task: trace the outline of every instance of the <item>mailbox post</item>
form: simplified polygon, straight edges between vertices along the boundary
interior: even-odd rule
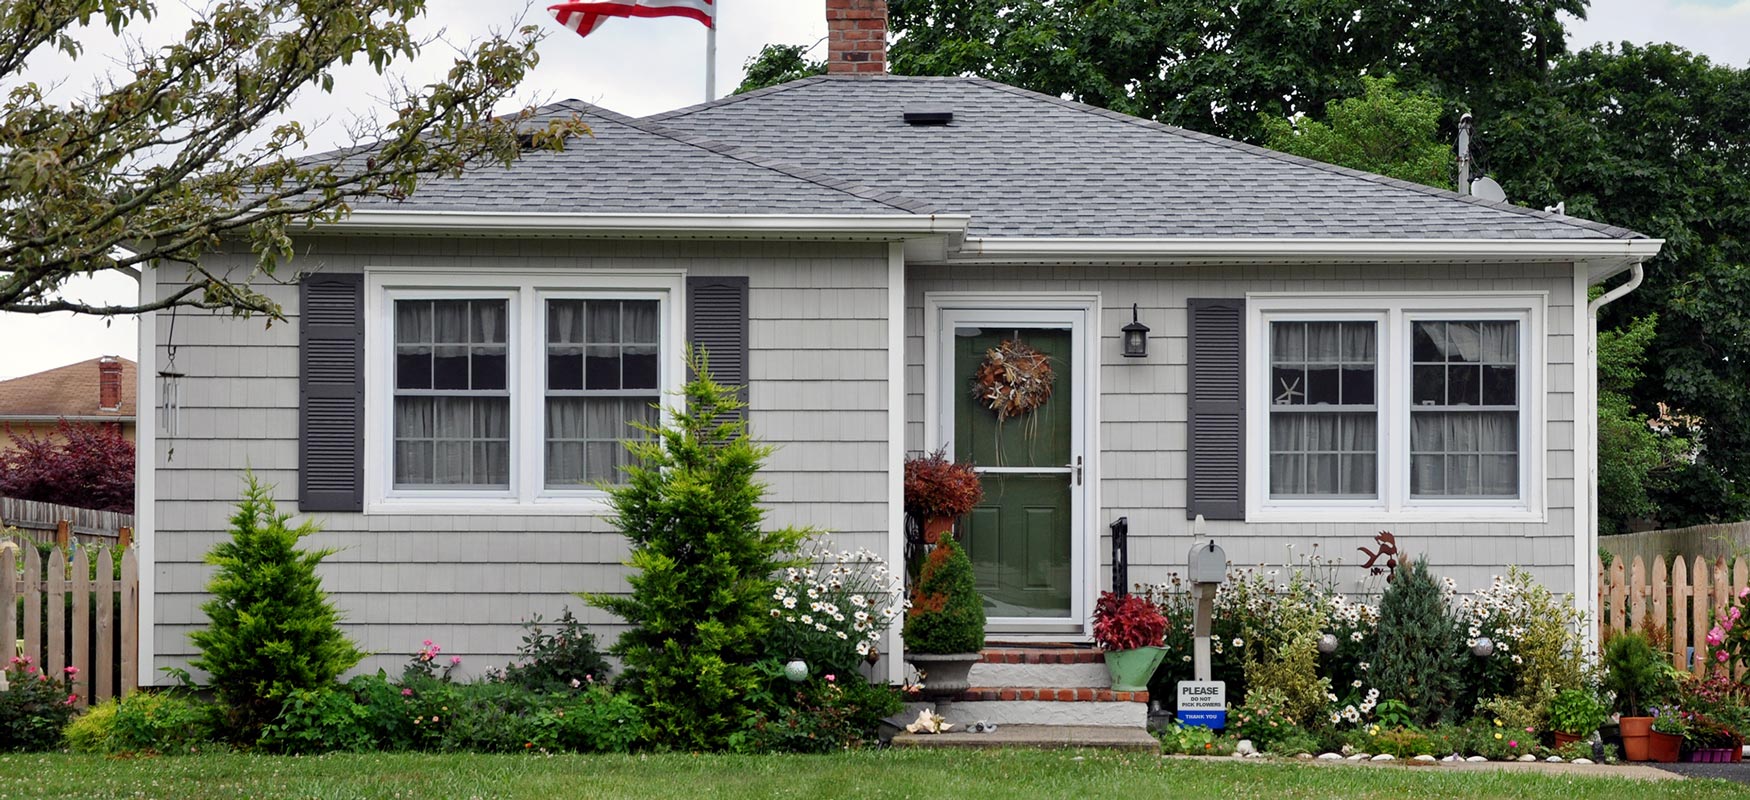
[[[1226,553],[1212,541],[1193,546],[1188,556],[1188,572],[1194,604],[1193,639],[1194,680],[1179,682],[1177,716],[1181,723],[1218,729],[1225,728],[1226,707],[1225,682],[1212,680],[1211,653],[1211,629],[1214,600],[1217,588],[1226,579],[1227,565]],[[1200,515],[1196,521],[1200,533],[1202,519]]]

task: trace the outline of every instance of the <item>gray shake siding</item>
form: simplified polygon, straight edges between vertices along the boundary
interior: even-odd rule
[[[303,241],[294,267],[348,273],[379,262],[465,268],[478,275],[532,269],[684,269],[695,275],[747,275],[750,279],[750,418],[756,435],[778,448],[768,463],[770,522],[833,530],[833,547],[886,549],[887,473],[887,250],[885,245],[519,241],[315,237]],[[341,549],[322,568],[325,585],[346,616],[348,630],[373,656],[361,668],[394,670],[427,637],[464,656],[470,672],[509,661],[521,636],[518,622],[535,612],[552,619],[568,604],[607,643],[619,633],[614,619],[583,605],[571,592],[624,590],[625,540],[598,516],[321,513],[317,545]],[[296,287],[270,288],[290,319],[265,328],[261,322],[179,311],[175,323],[176,369],[184,374],[178,431],[159,431],[156,448],[156,666],[184,663],[193,653],[186,634],[206,621],[199,609],[209,571],[201,556],[221,538],[245,468],[277,487],[282,510],[297,512],[298,336]],[[157,368],[165,369],[171,333],[168,313],[157,324]],[[248,269],[248,256],[234,256],[240,269]]]
[[[1186,516],[1187,300],[1191,298],[1241,298],[1249,292],[1547,292],[1545,393],[1546,517],[1543,523],[1284,523],[1206,522],[1206,528],[1237,565],[1283,562],[1313,550],[1353,565],[1378,530],[1392,529],[1405,553],[1427,555],[1437,572],[1455,579],[1463,591],[1482,586],[1514,564],[1524,566],[1553,591],[1568,592],[1574,584],[1574,348],[1573,269],[1567,265],[1546,266],[1266,267],[1056,267],[1046,266],[912,267],[907,274],[907,450],[939,447],[939,442],[924,442],[924,297],[928,292],[1098,292],[1101,296],[1100,500],[1101,582],[1110,582],[1110,547],[1105,526],[1120,516],[1129,516],[1131,581],[1161,581],[1182,568],[1192,541]],[[1130,303],[1138,302],[1142,321],[1152,328],[1148,358],[1140,360],[1120,356],[1119,329],[1130,320]]]

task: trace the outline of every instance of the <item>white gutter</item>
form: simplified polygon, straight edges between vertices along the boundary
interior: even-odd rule
[[[359,208],[340,220],[313,224],[314,231],[455,236],[467,233],[505,235],[616,237],[664,237],[753,238],[781,236],[891,240],[934,235],[962,236],[971,218],[968,214],[810,215],[740,214],[614,214],[472,211],[435,211]]]
[[[1204,263],[1227,261],[1259,262],[1264,261],[1303,262],[1325,260],[1352,263],[1403,263],[1408,261],[1487,262],[1516,261],[1530,262],[1614,259],[1639,260],[1657,255],[1664,241],[1656,239],[1404,239],[1217,237],[1111,238],[1055,237],[968,237],[958,252],[948,255],[949,263],[1008,263],[1086,261],[1193,261]]]
[[[1629,263],[1630,277],[1625,283],[1586,303],[1586,315],[1583,321],[1583,357],[1576,366],[1578,377],[1576,389],[1576,459],[1582,459],[1583,477],[1577,489],[1575,567],[1575,605],[1587,614],[1583,634],[1592,653],[1598,648],[1598,577],[1596,567],[1599,545],[1598,522],[1598,453],[1597,316],[1600,308],[1636,290],[1644,281],[1644,267],[1638,258]],[[1586,300],[1589,271],[1586,264],[1577,264],[1575,271],[1575,307]]]

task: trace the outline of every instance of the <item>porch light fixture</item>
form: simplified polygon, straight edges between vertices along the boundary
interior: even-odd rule
[[[1138,305],[1133,303],[1133,321],[1122,328],[1123,336],[1123,357],[1138,358],[1147,357],[1147,335],[1150,328],[1138,321]]]

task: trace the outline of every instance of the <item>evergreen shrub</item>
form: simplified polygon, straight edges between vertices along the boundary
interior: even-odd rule
[[[644,709],[648,734],[655,746],[691,750],[720,750],[755,714],[748,698],[760,680],[754,667],[771,626],[776,573],[795,563],[790,556],[810,533],[799,529],[764,530],[761,503],[766,488],[754,478],[771,449],[751,441],[735,390],[714,381],[702,351],[688,358],[695,377],[682,390],[683,404],[671,411],[669,424],[661,428],[638,426],[651,437],[626,443],[637,463],[625,469],[625,485],[608,488],[615,526],[631,541],[631,595],[583,595],[589,602],[621,617],[630,626],[613,648],[625,668],[620,683]]]
[[[985,617],[982,601],[977,592],[970,559],[952,536],[944,536],[925,561],[903,627],[905,646],[909,652],[928,654],[951,654],[976,653],[983,649]]]
[[[192,665],[207,672],[217,699],[226,708],[233,734],[241,741],[254,742],[261,728],[279,715],[283,701],[295,691],[326,688],[364,656],[339,628],[340,616],[322,589],[315,568],[334,550],[298,548],[301,540],[319,531],[313,523],[289,527],[290,515],[279,513],[269,491],[250,473],[244,495],[231,519],[231,537],[212,548],[205,561],[218,568],[206,587],[211,597],[202,607],[209,619],[209,626],[190,635],[201,652]]]
[[[1385,698],[1404,701],[1420,725],[1436,724],[1454,719],[1462,686],[1458,668],[1463,662],[1463,632],[1451,610],[1439,582],[1430,571],[1425,558],[1419,558],[1406,567],[1399,567],[1382,598],[1370,672],[1372,685],[1380,689]]]

